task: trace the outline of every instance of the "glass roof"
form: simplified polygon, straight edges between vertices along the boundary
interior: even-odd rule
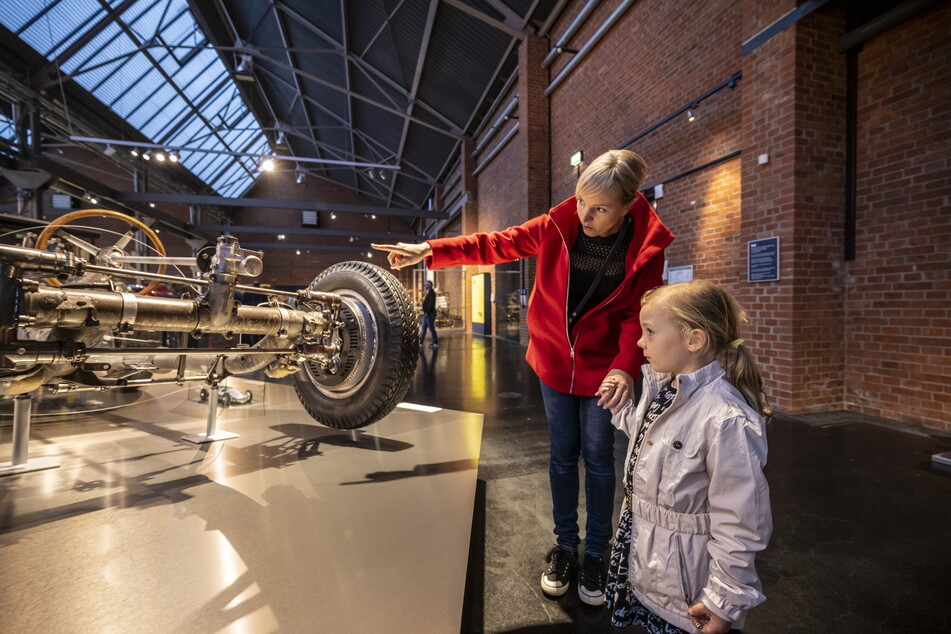
[[[84,37],[88,41],[59,62],[59,71],[73,79],[152,142],[172,149],[189,148],[206,151],[180,150],[181,163],[222,196],[241,196],[259,174],[254,157],[235,157],[232,153],[267,154],[271,152],[265,136],[238,93],[235,81],[205,37],[190,12],[187,0],[111,0],[107,3],[96,0],[19,0],[6,4],[0,15],[0,22],[51,62],[69,51],[71,45]],[[125,7],[118,15],[109,18],[109,10]]]

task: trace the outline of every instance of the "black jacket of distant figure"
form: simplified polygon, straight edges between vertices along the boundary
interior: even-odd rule
[[[436,297],[435,293],[433,289],[429,289],[426,295],[422,304],[422,312],[431,314],[436,312]]]

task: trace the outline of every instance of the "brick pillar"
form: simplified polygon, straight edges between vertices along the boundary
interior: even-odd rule
[[[517,83],[518,95],[519,135],[525,138],[524,159],[527,163],[526,202],[526,220],[544,212],[551,207],[550,130],[550,100],[544,93],[549,81],[549,71],[543,65],[543,61],[549,50],[550,44],[546,37],[525,37],[519,48],[519,73]],[[535,262],[522,260],[520,267],[520,277],[527,293],[531,293],[535,277]],[[520,315],[520,345],[528,345],[528,333],[525,317],[525,306]]]
[[[780,281],[747,284],[737,297],[750,313],[750,323],[745,330],[746,345],[750,346],[764,375],[764,388],[773,408],[789,412],[793,404],[793,359],[794,355],[793,326],[793,273],[795,198],[795,25],[780,33],[741,59],[742,69],[742,192],[739,260],[746,265],[747,241],[776,236],[780,238]],[[766,3],[755,0],[744,0],[742,41],[746,40],[787,11],[795,8],[794,0]],[[769,163],[758,165],[757,156],[768,153]],[[745,268],[739,279],[746,280]]]
[[[846,268],[843,253],[845,183],[846,79],[846,57],[837,51],[837,41],[845,32],[845,17],[839,12],[824,10],[811,14],[796,26],[796,108],[795,199],[793,295],[793,401],[790,411],[797,412],[842,409],[844,405]]]
[[[820,11],[792,26],[742,58],[743,148],[742,168],[741,279],[746,279],[746,242],[776,236],[780,238],[780,281],[748,283],[738,297],[750,312],[751,322],[745,336],[764,372],[766,394],[775,409],[791,412],[841,408],[843,403],[844,347],[844,268],[842,260],[842,233],[844,192],[845,58],[835,50],[845,22],[837,14]],[[770,12],[763,11],[764,2],[744,2],[744,40],[793,7],[793,2],[770,2]],[[766,154],[769,162],[760,165],[759,156]]]

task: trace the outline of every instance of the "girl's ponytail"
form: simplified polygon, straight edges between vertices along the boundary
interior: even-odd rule
[[[739,390],[749,405],[762,414],[765,420],[769,422],[772,416],[772,412],[765,401],[765,397],[762,386],[762,379],[753,356],[742,342],[726,354],[729,355],[727,366],[727,380]]]

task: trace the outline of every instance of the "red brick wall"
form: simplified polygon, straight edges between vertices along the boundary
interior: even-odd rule
[[[741,155],[665,184],[657,212],[678,237],[666,252],[671,266],[693,264],[695,277],[714,279],[734,290],[752,318],[744,336],[760,362],[772,407],[797,412],[846,408],[908,422],[948,429],[949,327],[951,236],[949,157],[951,85],[946,74],[951,58],[947,28],[951,11],[946,4],[867,43],[860,57],[858,253],[854,263],[843,258],[845,191],[845,56],[836,51],[846,20],[835,8],[819,9],[744,57],[741,44],[796,6],[795,0],[677,2],[639,1],[633,6],[550,97],[551,200],[554,204],[573,194],[577,171],[568,165],[568,157],[580,148],[589,161],[695,99],[739,70],[743,76],[735,88],[722,90],[699,105],[696,121],[674,120],[630,146],[650,163],[649,186],[740,149]],[[529,148],[520,105],[520,133],[478,178],[480,231],[523,221],[498,211],[506,202],[527,202],[536,192],[524,167]],[[781,238],[780,281],[747,283],[747,242],[773,236]],[[579,50],[621,2],[607,0],[567,46]],[[584,3],[572,1],[550,31],[551,42],[557,41]],[[562,54],[547,72],[553,79],[572,57]],[[524,284],[530,288],[535,266],[529,261],[522,266]]]
[[[951,40],[948,36],[951,7],[946,3],[868,42],[859,55],[858,184],[856,258],[849,266],[846,332],[846,406],[851,410],[951,430],[949,386],[951,382],[951,221],[951,85],[947,71],[951,66]]]
[[[306,286],[322,271],[333,264],[350,260],[366,261],[388,268],[383,253],[375,252],[369,257],[371,239],[357,237],[354,243],[349,242],[349,236],[309,236],[301,234],[288,234],[285,243],[313,244],[315,249],[303,248],[298,256],[293,249],[265,249],[263,274],[257,278],[259,282],[285,286]],[[296,185],[294,172],[265,174],[245,196],[256,198],[313,201],[331,201],[346,204],[381,205],[376,199],[365,198],[353,191],[325,180],[308,178],[303,185]],[[414,233],[405,220],[397,216],[377,215],[376,219],[361,213],[336,213],[336,219],[331,219],[331,213],[319,212],[319,229],[390,232],[401,234]],[[271,209],[248,207],[236,209],[231,217],[233,225],[260,225],[270,227],[301,227],[301,211],[294,209]],[[239,242],[277,242],[275,233],[238,233]],[[339,249],[315,248],[335,246]],[[385,239],[372,239],[381,242]]]

